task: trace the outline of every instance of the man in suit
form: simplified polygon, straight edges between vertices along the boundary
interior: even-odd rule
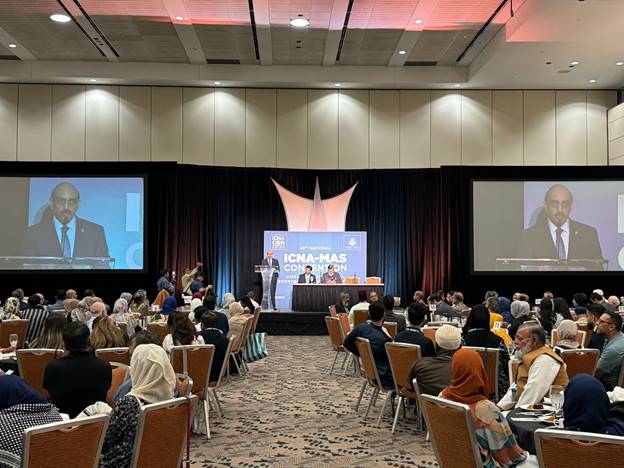
[[[273,310],[277,310],[276,306],[275,297],[277,281],[279,274],[280,268],[278,260],[273,258],[273,254],[272,250],[267,250],[266,257],[262,260],[261,264],[273,268],[273,272],[271,280],[271,287],[270,292],[272,308]]]
[[[340,300],[335,305],[336,312],[337,314],[344,313],[348,314],[351,307],[350,300],[350,296],[348,292],[342,291],[339,296]]]
[[[539,216],[535,225],[525,230],[522,235],[519,248],[519,258],[545,258],[566,260],[571,259],[588,259],[599,260],[603,259],[596,229],[585,224],[570,219],[573,203],[573,196],[567,187],[561,184],[555,184],[549,188],[545,195],[544,202],[544,212]],[[588,269],[601,270],[602,266],[598,264],[587,264]]]
[[[49,201],[49,205],[39,223],[31,226],[27,229],[25,249],[27,255],[32,256],[73,258],[74,257],[108,257],[109,253],[104,230],[102,226],[75,216],[80,204],[80,194],[73,184],[66,182],[62,182],[53,189]],[[109,268],[108,261],[95,261],[90,264],[98,268]]]
[[[308,265],[305,268],[305,272],[298,277],[298,283],[301,284],[309,284],[316,283],[316,277],[312,272],[312,266]]]

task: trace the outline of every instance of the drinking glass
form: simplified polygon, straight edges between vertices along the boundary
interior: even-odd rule
[[[550,389],[549,397],[552,405],[555,410],[555,415],[557,415],[561,409],[563,405],[564,401],[564,387],[557,385],[552,385]]]
[[[9,335],[9,342],[11,347],[16,348],[17,348],[18,342],[18,335],[13,333]]]

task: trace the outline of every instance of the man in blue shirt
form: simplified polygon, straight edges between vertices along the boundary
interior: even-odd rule
[[[608,311],[603,313],[597,323],[597,332],[601,335],[605,337],[606,341],[601,355],[596,367],[595,376],[604,384],[606,391],[611,391],[618,383],[620,373],[624,359],[624,335],[621,331],[622,325],[622,319],[618,313]]]
[[[170,281],[170,274],[169,270],[165,269],[161,272],[161,276],[157,282],[157,291],[159,292],[164,289],[171,295],[173,295],[175,291],[174,287],[175,281]]]
[[[383,386],[390,387],[394,386],[393,382],[391,370],[385,348],[385,343],[393,341],[382,329],[385,311],[384,307],[381,303],[377,302],[369,305],[369,318],[370,320],[355,327],[344,340],[344,344],[345,348],[358,357],[359,353],[356,344],[356,339],[359,337],[364,338],[369,340],[377,369]]]

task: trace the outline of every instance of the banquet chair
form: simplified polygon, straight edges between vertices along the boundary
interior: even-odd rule
[[[431,341],[435,343],[435,334],[437,330],[440,327],[436,326],[430,327],[431,326],[426,326],[421,328],[422,331],[425,337],[429,338]]]
[[[192,378],[188,374],[176,373],[178,389],[178,397],[187,397],[192,394],[193,382]]]
[[[383,326],[392,340],[395,340],[396,336],[398,332],[398,326],[396,322],[384,322]]]
[[[27,331],[28,330],[29,320],[15,319],[17,320],[7,320],[0,322],[0,348],[8,348],[10,344],[9,338],[11,334],[17,334],[18,338],[18,348],[23,348]]]
[[[215,349],[214,345],[184,345],[180,346],[173,346],[170,350],[170,358],[173,368],[176,373],[190,376],[194,383],[192,393],[197,396],[203,403],[203,408],[207,434],[207,438],[210,438],[209,413],[209,381],[211,368]]]
[[[624,437],[574,431],[550,429],[537,429],[534,434],[535,444],[539,466],[543,468],[568,468],[572,466],[577,466],[585,468],[600,468],[621,466],[624,455]]]
[[[234,362],[236,368],[238,372],[241,377],[247,374],[242,372],[243,370],[248,371],[246,364],[242,358],[242,353],[244,349],[244,346],[250,334],[252,323],[253,325],[253,317],[248,317],[244,325],[240,335],[234,343],[231,348],[230,354]]]
[[[257,327],[262,311],[261,307],[258,307],[254,309],[253,320],[251,331],[251,334],[256,333]]]
[[[514,359],[513,358],[508,361],[508,367],[509,383],[511,383],[509,384],[516,383],[517,379],[517,372],[521,362],[520,360]]]
[[[112,369],[112,376],[111,385],[107,393],[106,401],[109,406],[114,407],[115,405],[113,397],[119,388],[129,377],[129,366],[123,363],[115,362],[110,362]]]
[[[447,468],[482,468],[483,464],[476,438],[469,406],[429,395],[420,395],[420,402],[437,460],[440,466]]]
[[[351,330],[348,318],[348,314],[344,313],[342,313],[337,316],[340,322],[343,333],[343,337],[349,334]]]
[[[356,276],[348,276],[346,277],[345,278],[345,284],[359,284],[360,282],[360,278]]]
[[[222,364],[218,377],[217,381],[210,381],[208,385],[214,399],[216,407],[218,413],[221,418],[224,416],[222,407],[220,401],[218,397],[217,390],[221,385],[226,375],[229,371],[229,361],[228,356],[230,356],[230,351],[234,341],[236,337],[232,336],[229,341],[226,351],[224,355],[225,357]]]
[[[494,395],[496,403],[499,399],[498,377],[499,361],[499,349],[480,347],[462,346],[462,349],[471,349],[479,353],[483,361],[488,379],[488,395]]]
[[[369,318],[368,310],[358,309],[354,310],[353,311],[353,328],[354,328],[361,324],[366,322]]]
[[[112,363],[113,362],[124,363],[122,364],[130,365],[130,355],[128,347],[120,347],[116,348],[102,348],[95,351],[95,355],[99,358]]]
[[[585,333],[584,341],[582,345],[584,346],[582,347],[586,347],[588,346],[593,334],[593,330],[590,328],[588,328],[586,323],[580,323],[580,324],[577,322],[578,331],[584,331]],[[578,335],[577,338],[578,340]]]
[[[399,400],[394,417],[391,433],[395,432],[399,414],[401,409],[407,402],[404,400],[409,399],[417,400],[417,396],[410,385],[409,380],[409,372],[414,363],[421,359],[422,355],[420,346],[416,344],[387,342],[385,348],[391,368],[396,394]]]
[[[97,467],[109,420],[109,415],[96,415],[83,418],[31,427],[24,431],[22,463],[22,468],[48,468],[52,466],[72,468]]]
[[[371,276],[366,278],[365,280],[366,284],[381,284],[381,277],[375,276]]]
[[[330,369],[328,374],[331,375],[335,367],[336,362],[340,353],[345,353],[345,360],[348,354],[346,349],[343,344],[344,340],[344,336],[342,327],[340,321],[340,319],[336,317],[326,316],[325,321],[328,331],[331,345],[333,349],[336,353]]]
[[[368,417],[371,408],[375,403],[380,393],[385,393],[384,401],[378,418],[377,425],[379,426],[382,416],[387,404],[391,399],[395,388],[388,388],[383,386],[380,379],[370,344],[370,340],[359,337],[356,340],[356,345],[360,356],[367,385],[373,389],[373,393],[371,396],[364,419]]]
[[[153,322],[148,324],[148,329],[154,333],[163,341],[169,332],[169,326],[165,323],[155,323]]]
[[[560,355],[565,364],[568,377],[571,380],[575,375],[583,373],[591,375],[594,375],[595,368],[600,355],[600,351],[596,349],[567,349],[561,351]]]
[[[52,361],[63,356],[64,351],[57,349],[30,349],[26,350],[18,349],[16,353],[19,373],[20,377],[35,391],[47,398],[49,397],[48,393],[43,387],[44,372],[48,364]]]
[[[580,347],[583,348],[586,342],[586,335],[587,335],[586,331],[580,330],[577,333],[577,338],[576,336],[577,342],[578,342]],[[551,330],[551,347],[556,347],[559,341],[559,337],[558,333],[556,329]]]
[[[143,406],[140,411],[138,423],[132,453],[131,468],[151,468],[155,467],[174,468],[181,466],[183,458],[185,444],[190,431],[191,420],[197,403],[197,396],[193,395],[189,397],[183,397]]]
[[[337,317],[337,314],[335,305],[331,305],[327,307],[329,308],[328,309],[331,317]]]

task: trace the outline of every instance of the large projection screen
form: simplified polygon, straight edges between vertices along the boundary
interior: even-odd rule
[[[0,270],[144,270],[144,177],[46,177],[34,176],[30,177],[0,177],[0,204],[3,215],[3,228],[0,232]]]
[[[618,272],[624,270],[624,181],[472,181],[472,210],[473,232],[472,255],[474,272],[569,272],[606,271]]]

